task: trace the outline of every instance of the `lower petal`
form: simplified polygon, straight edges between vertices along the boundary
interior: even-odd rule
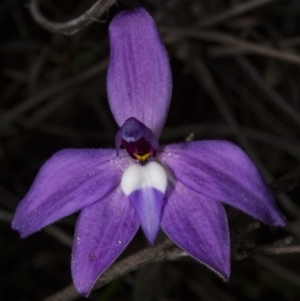
[[[80,294],[87,296],[98,277],[112,264],[129,243],[139,228],[139,221],[129,201],[119,188],[110,194],[106,199],[96,203],[82,210],[76,225],[73,247],[72,262],[72,273],[74,285]]]
[[[164,208],[161,225],[164,231],[173,242],[190,255],[211,269],[223,278],[228,279],[230,274],[230,244],[228,224],[225,210],[221,204],[205,197],[191,190],[177,182],[175,188],[170,193]]]
[[[158,190],[153,188],[146,187],[141,189],[136,190],[129,195],[129,199],[136,212],[138,216],[144,233],[150,243],[153,244],[160,226],[161,216],[165,195]]]

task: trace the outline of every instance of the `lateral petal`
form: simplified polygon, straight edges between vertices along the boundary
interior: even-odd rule
[[[228,279],[230,274],[230,244],[228,224],[225,210],[221,204],[189,189],[178,181],[173,191],[171,191],[165,205],[163,212],[161,225],[163,230],[172,241],[191,256],[199,261],[223,278]]]
[[[139,228],[139,221],[129,201],[119,187],[112,192],[103,200],[83,209],[80,214],[76,226],[73,246],[72,265],[72,273],[74,285],[80,294],[87,296],[97,279],[117,258],[124,249],[129,243]]]
[[[281,226],[285,225],[285,218],[282,213],[278,210],[273,196],[254,164],[250,159],[238,146],[226,141],[218,141],[199,141],[187,143],[175,144],[166,146],[159,155],[159,159],[165,163],[171,170],[175,178],[189,188],[210,198],[230,205],[239,209],[264,223],[277,226]]]
[[[107,88],[110,107],[117,123],[120,127],[129,117],[134,117],[143,123],[155,133],[157,137],[160,135],[165,121],[171,97],[172,81],[169,61],[166,50],[162,42],[154,22],[150,15],[142,7],[137,9],[124,11],[118,14],[112,21],[109,28],[110,42],[110,59],[107,80]]]
[[[58,220],[98,201],[105,197],[110,191],[120,183],[121,177],[123,170],[127,167],[129,158],[124,152],[117,159],[115,150],[107,150],[65,149],[55,154],[43,165],[29,191],[19,205],[12,223],[13,229],[19,231],[22,237],[24,237]]]

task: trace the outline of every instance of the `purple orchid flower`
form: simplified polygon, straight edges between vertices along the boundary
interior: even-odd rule
[[[272,195],[253,163],[239,147],[227,141],[199,141],[159,146],[158,140],[166,118],[170,100],[172,87],[169,61],[153,20],[143,8],[119,13],[113,20],[109,28],[111,52],[107,83],[109,103],[114,116],[120,128],[116,136],[116,150],[108,149],[68,149],[60,151],[47,161],[38,174],[30,190],[17,208],[12,227],[25,237],[58,220],[77,211],[81,210],[76,226],[73,248],[72,263],[72,273],[75,286],[81,294],[87,296],[96,280],[116,259],[128,244],[141,226],[149,242],[153,244],[160,226],[168,237],[179,247],[222,277],[228,279],[230,272],[230,246],[228,225],[225,210],[222,203],[228,204],[269,225],[280,226],[285,225],[285,218],[277,208]]]

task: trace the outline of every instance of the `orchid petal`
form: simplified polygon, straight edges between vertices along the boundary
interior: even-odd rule
[[[58,220],[98,201],[105,197],[111,190],[119,184],[123,171],[128,165],[128,156],[124,156],[124,152],[117,158],[114,150],[91,150],[65,149],[53,155],[44,165],[39,172],[30,190],[18,206],[12,225],[13,229],[19,231],[22,237],[24,237]]]
[[[175,188],[170,194],[164,208],[161,225],[163,230],[172,241],[182,249],[218,274],[223,278],[228,279],[230,274],[230,245],[229,232],[225,209],[221,204],[209,199],[204,196],[189,189],[177,181]]]
[[[130,203],[119,187],[103,200],[83,209],[80,214],[76,225],[75,236],[73,247],[72,264],[72,273],[74,285],[80,294],[87,296],[98,277],[112,264],[129,243],[139,228],[139,221]]]
[[[160,226],[162,209],[163,208],[165,195],[157,189],[147,187],[142,189],[136,190],[129,195],[129,199],[139,218],[143,231],[149,242],[149,243],[153,244]]]
[[[161,216],[167,184],[167,175],[163,167],[155,161],[150,161],[146,165],[134,164],[130,165],[125,171],[121,180],[121,189],[129,199],[139,218],[143,230],[149,242],[153,244],[160,226]]]
[[[132,10],[124,11],[118,14],[112,21],[109,28],[110,40],[110,58],[107,81],[107,88],[110,107],[117,123],[120,127],[129,117],[134,117],[143,123],[154,132],[157,137],[160,135],[165,121],[170,102],[172,85],[171,80],[171,74],[169,62],[166,50],[162,42],[154,22],[150,15],[142,8]]]
[[[277,208],[272,194],[266,185],[254,164],[244,152],[238,146],[226,141],[198,141],[196,142],[185,143],[170,145],[165,147],[159,157],[171,170],[175,178],[181,182],[187,187],[212,199],[228,204],[241,210],[255,218],[267,224],[281,226],[285,225],[285,219],[281,212]]]

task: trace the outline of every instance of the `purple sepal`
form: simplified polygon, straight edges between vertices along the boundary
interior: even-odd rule
[[[82,210],[77,221],[74,238],[72,258],[72,273],[74,285],[81,295],[88,296],[90,291],[98,277],[112,264],[129,243],[139,228],[139,221],[129,201],[122,191],[118,188],[100,202],[98,202]]]
[[[110,42],[110,59],[107,80],[107,85],[108,97],[111,109],[117,123],[120,127],[129,117],[135,117],[153,131],[158,138],[165,122],[165,121],[170,102],[172,86],[172,81],[169,61],[166,50],[162,42],[154,22],[150,15],[142,7],[137,9],[124,11],[118,14],[112,21],[109,28]]]
[[[221,204],[207,198],[202,195],[191,190],[177,182],[174,190],[167,194],[168,197],[163,212],[161,224],[163,230],[170,239],[183,250],[215,272],[223,278],[228,279],[230,274],[230,244],[228,224],[225,210]]]
[[[130,156],[135,159],[134,153],[137,154],[142,155],[150,153],[153,158],[155,156],[159,146],[157,139],[151,130],[145,125],[135,118],[131,117],[125,121],[125,122],[121,127],[117,133],[115,140],[117,152],[117,156],[121,146],[124,146]]]
[[[277,226],[281,226],[285,225],[285,218],[276,206],[274,198],[254,164],[244,152],[238,146],[226,141],[197,141],[195,142],[176,144],[165,146],[158,158],[167,165],[173,173],[175,178],[191,189],[206,196],[211,199],[225,203],[237,208],[266,224]]]
[[[106,197],[108,193],[120,183],[121,176],[124,170],[128,165],[128,156],[121,155],[118,159],[115,154],[115,150],[71,149],[65,149],[53,155],[42,167],[28,193],[20,203],[16,211],[12,224],[13,229],[19,231],[22,238],[60,219],[96,202]]]
[[[145,187],[141,189],[136,190],[129,195],[129,199],[139,218],[143,231],[149,243],[153,244],[155,240],[158,231],[160,227],[162,208],[163,208],[165,195],[158,190],[150,187]]]

